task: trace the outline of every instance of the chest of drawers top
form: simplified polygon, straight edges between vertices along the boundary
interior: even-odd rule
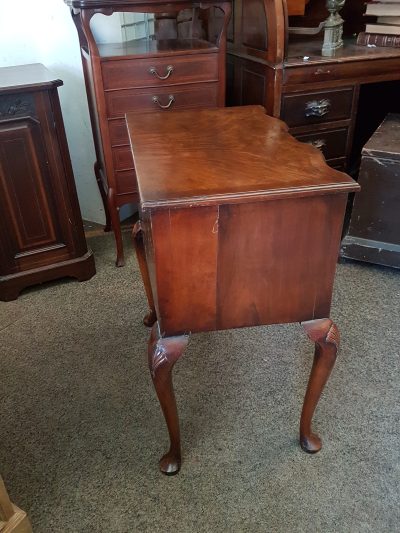
[[[28,91],[49,89],[63,85],[62,81],[54,77],[52,73],[41,64],[29,64],[16,67],[4,67],[0,69],[0,94],[22,92]]]

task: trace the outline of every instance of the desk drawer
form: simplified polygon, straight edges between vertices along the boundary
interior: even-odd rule
[[[339,128],[330,130],[315,132],[317,133],[296,135],[294,136],[300,141],[313,145],[321,150],[326,160],[334,159],[346,156],[348,135],[348,128]]]
[[[385,59],[381,57],[368,60],[360,60],[338,63],[334,63],[329,61],[323,64],[319,63],[314,65],[299,65],[291,67],[286,67],[284,71],[284,85],[296,85],[302,83],[313,84],[328,81],[332,82],[336,81],[350,80],[357,82],[362,78],[367,76],[370,82],[382,80],[398,79],[399,67],[399,56]]]
[[[351,118],[354,88],[350,87],[345,89],[291,94],[284,95],[282,99],[282,107],[281,118],[291,127],[346,119]]]
[[[218,91],[218,83],[204,83],[198,84],[170,87],[166,87],[142,89],[133,89],[121,91],[115,91],[106,93],[107,112],[109,118],[118,117],[124,117],[125,113],[130,112],[152,112],[167,111],[175,109],[217,107]]]
[[[176,56],[157,58],[125,60],[111,61],[103,62],[102,67],[104,90],[110,90],[131,88],[154,87],[189,83],[218,81],[218,54],[213,53],[211,54],[198,54],[187,56]]]

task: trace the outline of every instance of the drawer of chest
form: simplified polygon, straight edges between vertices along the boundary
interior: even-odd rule
[[[133,158],[130,146],[123,146],[117,147],[112,149],[113,157],[114,169],[118,171],[123,170],[133,169],[134,165]]]
[[[348,135],[348,128],[338,128],[329,130],[316,132],[317,133],[296,135],[295,136],[299,141],[307,143],[321,150],[326,160],[334,159],[346,156]]]
[[[174,109],[216,107],[218,95],[218,83],[203,83],[199,84],[142,89],[132,89],[128,90],[107,92],[106,95],[107,113],[109,118],[122,117],[128,112],[147,112],[168,111]]]
[[[115,120],[109,120],[109,131],[111,143],[112,147],[123,145],[129,145],[129,137],[125,119],[117,119]]]
[[[324,91],[289,94],[283,95],[281,117],[290,127],[300,126],[336,120],[342,120],[351,118],[354,88],[350,87],[345,89]]]
[[[103,82],[105,90],[110,90],[131,88],[150,87],[179,84],[213,81],[218,81],[218,56],[215,52],[211,54],[199,54],[184,56],[176,56],[157,58],[110,61],[102,63]]]
[[[134,194],[137,193],[137,186],[136,175],[135,170],[131,169],[130,170],[118,171],[115,172],[117,194],[120,195]]]

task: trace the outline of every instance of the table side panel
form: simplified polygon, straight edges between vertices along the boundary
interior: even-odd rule
[[[171,335],[191,331],[207,331],[216,329],[216,291],[218,236],[218,206],[210,207],[192,207],[180,209],[164,209],[151,212],[151,228],[154,251],[155,273],[152,283],[157,294],[157,313],[162,334]]]
[[[323,196],[246,204],[226,205],[220,209],[219,230],[220,241],[218,259],[218,329],[222,329],[265,324],[294,322],[329,317],[333,283],[347,194],[338,194]]]

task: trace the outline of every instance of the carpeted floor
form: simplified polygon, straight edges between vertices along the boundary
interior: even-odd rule
[[[157,461],[167,444],[167,434],[145,361],[148,331],[141,323],[146,304],[137,267],[131,251],[126,268],[115,269],[113,239],[107,236],[91,240],[97,263],[97,276],[85,283],[63,281],[25,291],[17,302],[0,303],[0,418],[1,424],[0,469],[13,500],[30,515],[35,533],[100,532],[246,532],[319,533],[400,532],[400,271],[350,263],[339,265],[332,314],[341,330],[343,347],[315,417],[315,427],[324,439],[323,451],[312,457],[301,451],[297,443],[299,414],[314,350],[298,324],[193,335],[185,356],[175,366],[175,385],[181,417],[184,461],[180,475],[168,478],[158,472]]]

